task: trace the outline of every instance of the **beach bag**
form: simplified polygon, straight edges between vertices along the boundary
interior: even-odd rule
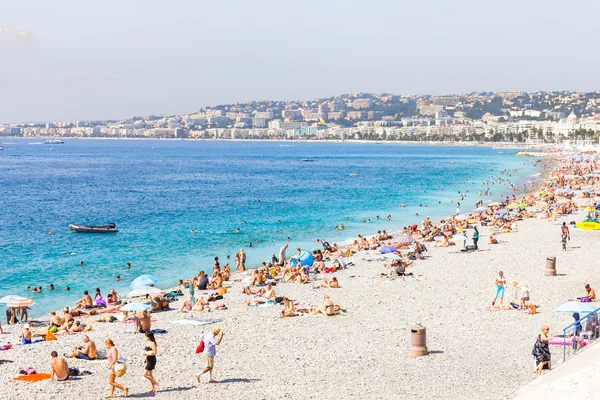
[[[199,354],[203,352],[205,347],[204,339],[202,339],[197,347],[196,352],[196,354]]]
[[[114,368],[115,372],[115,374],[117,377],[121,377],[125,375],[127,371],[126,365],[122,363],[117,363]]]
[[[529,309],[528,313],[532,315],[535,315],[537,312],[537,306],[535,305],[531,305],[529,308]]]

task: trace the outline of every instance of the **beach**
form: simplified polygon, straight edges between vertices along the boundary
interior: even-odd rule
[[[584,295],[584,283],[597,284],[593,277],[600,273],[594,250],[598,232],[571,229],[572,240],[564,253],[560,247],[560,223],[583,220],[583,212],[552,221],[534,218],[519,223],[517,232],[498,235],[499,245],[488,245],[486,227],[481,228],[480,251],[464,254],[455,247],[440,248],[429,245],[425,260],[418,260],[409,269],[415,276],[391,280],[377,275],[387,272],[377,251],[362,252],[353,256],[354,265],[336,273],[341,289],[318,288],[322,274],[306,285],[281,283],[274,287],[277,294],[308,304],[321,304],[326,293],[347,312],[331,317],[307,316],[279,319],[280,306],[252,307],[245,305],[240,283],[235,283],[224,297],[228,310],[192,314],[196,318],[223,319],[218,323],[201,327],[171,323],[191,316],[172,311],[153,314],[153,328],[166,329],[168,333],[156,336],[158,345],[158,362],[155,376],[161,386],[156,394],[147,397],[170,398],[327,399],[357,397],[367,399],[393,398],[498,399],[510,398],[521,387],[533,379],[531,351],[541,325],[547,322],[553,335],[572,322],[570,315],[551,311],[566,300]],[[39,371],[48,371],[49,352],[68,353],[81,343],[81,334],[0,352],[0,359],[10,361],[0,366],[0,380],[4,382],[1,398],[55,397],[93,399],[108,393],[106,364],[70,359],[69,366],[89,369],[94,373],[66,383],[28,383],[10,381],[21,368],[32,367]],[[89,335],[101,349],[105,339],[111,337],[128,363],[128,373],[120,380],[136,397],[149,390],[149,383],[142,377],[144,336],[124,332],[132,326],[120,323],[97,323]],[[531,301],[539,306],[537,315],[530,315],[523,311],[487,311],[493,296],[494,278],[501,269],[509,281],[527,282],[531,291]],[[201,337],[215,326],[222,327],[224,338],[218,349],[215,365],[217,384],[197,384],[192,374],[202,369],[202,360],[194,351]],[[409,357],[410,328],[418,323],[426,327],[429,356]],[[547,256],[556,256],[558,277],[543,276]],[[19,327],[2,325],[9,334],[1,335],[2,343],[16,340]],[[562,354],[562,346],[553,346],[553,366]],[[510,284],[505,298],[513,297]]]

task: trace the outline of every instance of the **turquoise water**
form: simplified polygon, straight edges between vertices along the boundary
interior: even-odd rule
[[[5,151],[0,152],[0,252],[0,296],[15,294],[32,296],[36,301],[34,315],[81,299],[83,290],[99,287],[105,294],[112,286],[123,295],[130,281],[141,274],[150,273],[161,278],[159,287],[168,287],[202,269],[211,270],[213,257],[219,256],[222,264],[242,247],[248,253],[248,265],[253,266],[270,257],[290,237],[290,254],[295,247],[316,248],[313,239],[324,238],[331,242],[341,242],[360,233],[371,234],[379,229],[396,230],[427,215],[436,218],[453,214],[461,193],[468,193],[461,206],[462,211],[471,211],[487,177],[499,175],[504,169],[523,168],[510,179],[521,184],[538,173],[529,160],[513,156],[516,151],[476,147],[447,147],[375,144],[167,141],[69,140],[63,145],[43,145],[24,139],[4,143]],[[67,229],[70,223],[103,225],[114,221],[121,232],[108,235],[78,234]],[[27,293],[27,285],[45,287],[43,294]],[[508,189],[490,185],[494,198]],[[345,223],[346,231],[336,231],[334,226]],[[46,288],[52,282],[58,289],[50,293]],[[130,270],[124,269],[127,262],[133,263]],[[123,281],[114,282],[118,273]],[[308,157],[314,162],[300,162]],[[389,213],[393,221],[384,220]],[[370,224],[361,221],[370,217]]]

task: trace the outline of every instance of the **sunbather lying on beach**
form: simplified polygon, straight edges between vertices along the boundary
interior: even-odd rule
[[[212,310],[226,309],[225,304],[210,304],[208,299],[206,297],[198,298],[193,306],[190,299],[186,299],[183,303],[181,308],[180,308],[179,312],[190,311],[198,312],[202,312]]]
[[[259,297],[244,301],[247,305],[256,304],[275,303],[275,299],[276,295],[274,290],[270,284],[268,284],[265,288],[261,288],[262,290]]]
[[[331,277],[333,278],[329,279],[326,277],[324,278],[323,279],[324,283],[320,285],[322,286],[320,287],[327,288],[340,288],[339,283],[336,277]]]

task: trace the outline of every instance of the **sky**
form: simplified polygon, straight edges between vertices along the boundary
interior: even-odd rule
[[[478,91],[522,90],[531,92],[542,90],[596,91],[600,89],[600,56],[597,27],[600,4],[597,0],[501,0],[342,0],[111,0],[93,1],[71,0],[0,0],[0,123],[121,119],[134,116],[184,114],[212,105],[258,100],[303,100],[359,92],[384,92],[398,94],[445,94]]]

